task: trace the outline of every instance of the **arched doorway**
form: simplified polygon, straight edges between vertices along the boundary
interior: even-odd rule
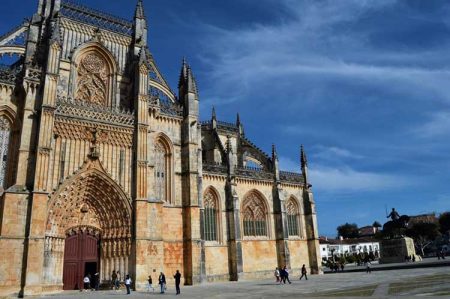
[[[123,274],[129,271],[129,259],[131,251],[131,204],[129,199],[118,184],[109,177],[101,165],[99,160],[90,158],[74,176],[65,181],[51,197],[48,206],[48,214],[46,230],[44,265],[44,279],[47,284],[56,284],[63,285],[63,289],[78,289],[85,274],[91,274],[100,273],[101,282],[108,281],[112,270],[118,270]]]
[[[95,275],[99,270],[100,263],[99,252],[100,233],[97,229],[88,227],[78,227],[70,230],[65,242],[63,273],[63,281],[64,289],[67,290],[82,289],[82,280],[85,275],[90,275],[93,281]]]

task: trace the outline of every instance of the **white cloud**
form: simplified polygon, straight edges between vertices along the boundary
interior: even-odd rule
[[[403,188],[406,186],[411,184],[411,180],[393,175],[379,173],[363,172],[352,169],[348,167],[338,168],[332,168],[324,166],[316,166],[317,167],[309,169],[310,180],[315,190],[319,190],[322,192],[338,192],[375,191]]]
[[[430,120],[426,123],[412,130],[416,134],[420,137],[427,138],[432,138],[446,135],[450,135],[450,112],[438,112],[433,114]]]
[[[400,189],[413,184],[415,180],[412,178],[407,178],[389,174],[381,173],[358,171],[348,166],[336,167],[331,167],[319,164],[309,165],[309,178],[314,190],[322,192],[333,193],[363,192],[385,190]],[[283,170],[298,172],[300,171],[300,167],[299,162],[296,162],[289,158],[285,157],[279,157],[280,167]]]
[[[301,81],[311,77],[322,77],[351,82],[364,82],[384,90],[399,90],[406,94],[421,92],[437,96],[450,102],[450,85],[444,83],[450,81],[450,71],[446,69],[431,69],[417,65],[417,59],[436,57],[436,53],[428,51],[425,55],[385,51],[373,47],[368,42],[367,32],[340,32],[335,29],[340,24],[355,21],[362,15],[369,12],[382,9],[397,2],[389,0],[383,1],[305,1],[281,0],[278,5],[283,5],[295,16],[277,24],[264,25],[260,24],[239,29],[227,30],[210,26],[210,35],[200,47],[200,58],[208,67],[207,75],[214,84],[204,91],[208,98],[221,103],[241,100],[251,94],[270,94],[301,89]],[[362,61],[355,60],[354,56],[363,57]]]
[[[321,145],[318,145],[313,152],[312,156],[316,158],[316,159],[331,160],[350,159],[354,160],[357,159],[361,159],[365,157],[359,154],[355,153],[354,153],[346,149],[335,146],[331,146],[329,147]]]

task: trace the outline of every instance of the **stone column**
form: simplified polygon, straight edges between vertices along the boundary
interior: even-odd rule
[[[199,167],[200,167],[198,156],[200,145],[198,145],[201,128],[199,124],[199,102],[196,84],[194,77],[190,68],[185,66],[185,72],[184,81],[180,85],[180,96],[182,96],[183,106],[183,118],[181,130],[181,155],[182,177],[182,195],[183,217],[183,248],[185,285],[191,285],[201,281],[202,271],[201,263],[202,257],[202,243],[200,229],[200,195],[198,185],[200,181]]]
[[[289,238],[288,231],[287,215],[286,211],[285,200],[281,194],[282,190],[278,182],[274,182],[273,191],[274,214],[275,226],[275,234],[277,250],[277,255],[278,265],[280,268],[285,266],[289,269],[291,268],[290,261],[290,253],[288,243]]]
[[[229,273],[231,281],[238,281],[243,271],[243,264],[242,241],[240,225],[240,208],[239,199],[235,190],[236,186],[234,179],[232,181],[228,181],[226,185],[226,211],[228,243],[228,253]]]
[[[57,86],[59,78],[59,60],[61,48],[57,41],[53,41],[50,45],[47,62],[47,72],[45,75],[42,98],[42,102],[37,145],[36,162],[34,178],[34,183],[31,206],[29,237],[28,248],[26,248],[28,256],[26,268],[27,270],[24,291],[24,295],[33,295],[42,292],[42,285],[45,284],[44,277],[44,268],[45,228],[47,217],[47,205],[50,183],[48,178],[53,136],[54,114],[56,103]],[[45,269],[45,271],[50,271],[55,272],[56,270],[54,266],[52,269]]]
[[[309,259],[311,270],[311,274],[321,274],[321,267],[320,248],[318,236],[317,218],[315,209],[315,205],[312,192],[308,189],[304,189],[303,194],[303,200],[305,215],[305,219],[306,233],[308,248]]]

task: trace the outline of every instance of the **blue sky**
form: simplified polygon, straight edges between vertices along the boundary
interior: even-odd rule
[[[449,1],[339,0],[230,0],[226,1],[144,0],[149,26],[149,40],[150,48],[162,72],[175,90],[182,56],[187,57],[197,78],[200,94],[202,119],[208,119],[213,104],[220,119],[234,122],[236,112],[240,112],[247,136],[268,153],[273,142],[277,145],[281,165],[287,170],[299,171],[299,146],[304,143],[308,155],[311,179],[317,205],[320,234],[334,236],[336,226],[345,222],[354,222],[361,226],[385,220],[385,208],[396,207],[401,213],[412,214],[450,210],[450,5]],[[0,15],[0,35],[34,12],[38,0],[3,0]],[[134,11],[134,0],[83,0],[84,4],[130,19]]]

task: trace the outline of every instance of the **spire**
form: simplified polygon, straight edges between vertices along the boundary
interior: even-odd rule
[[[212,119],[215,120],[217,119],[216,114],[215,108],[213,105],[212,110]]]
[[[138,0],[136,7],[135,14],[135,18],[140,19],[145,19],[145,14],[143,5],[143,1],[142,0]]]
[[[272,160],[274,161],[278,159],[276,148],[275,144],[272,144]]]
[[[194,77],[193,73],[189,65],[187,68],[187,91],[196,94],[198,93],[196,81]]]
[[[305,150],[304,152],[304,148],[302,144],[301,147],[301,168],[303,169],[307,167],[308,165]]]
[[[144,12],[143,2],[142,0],[138,0],[136,7],[134,19],[133,34],[135,50],[135,54],[136,56],[140,48],[146,46],[147,46],[147,21]]]
[[[179,88],[184,85],[185,81],[187,77],[187,64],[186,59],[187,58],[183,57],[179,80],[178,87]]]

